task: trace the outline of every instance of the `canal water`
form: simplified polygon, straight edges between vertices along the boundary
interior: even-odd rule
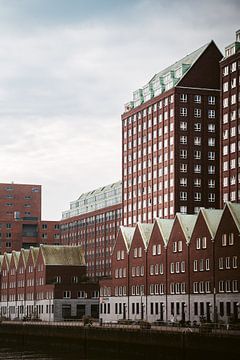
[[[10,344],[4,345],[0,344],[0,360],[88,360],[77,351],[73,352],[67,349],[63,351],[59,352],[54,351],[49,351],[41,346],[39,348],[35,347],[31,347],[26,349],[26,347],[22,347]],[[96,360],[97,358],[91,358]]]

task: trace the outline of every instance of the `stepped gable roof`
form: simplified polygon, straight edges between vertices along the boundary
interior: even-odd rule
[[[197,219],[197,215],[195,214],[193,215],[189,214],[185,214],[177,213],[175,219],[178,219],[186,239],[186,241],[187,245],[190,241],[193,230]]]
[[[156,224],[157,224],[162,236],[165,246],[167,245],[172,228],[174,221],[174,219],[168,219],[156,218],[155,220]]]
[[[16,269],[17,268],[20,256],[20,251],[17,251],[13,250],[12,253],[13,260],[15,264]]]
[[[123,238],[125,242],[127,250],[129,250],[129,249],[131,245],[135,229],[136,228],[132,227],[120,226],[120,230],[123,236]]]
[[[154,76],[150,81],[150,82],[154,81],[157,77],[162,77],[172,71],[176,71],[182,64],[186,64],[190,65],[190,66],[186,72],[180,77],[175,85],[176,86],[182,79],[193,65],[204,52],[210,44],[212,42],[209,42],[198,49],[187,55],[181,59],[177,61],[173,64],[156,74]]]
[[[236,203],[228,202],[227,201],[224,208],[224,210],[227,206],[234,220],[239,232],[240,232],[240,204]]]
[[[199,214],[201,213],[203,216],[205,220],[209,230],[211,234],[211,237],[214,238],[216,234],[223,212],[223,210],[221,209],[210,209],[200,208]]]
[[[28,249],[21,249],[21,253],[23,260],[25,267],[30,253],[30,250]]]
[[[33,261],[35,266],[39,252],[39,247],[30,247],[30,252],[32,255]]]
[[[85,264],[85,259],[83,253],[82,247],[80,246],[76,246],[44,245],[40,245],[40,250],[42,254],[45,265],[53,265],[74,266],[84,266]]]
[[[149,241],[152,233],[153,228],[153,224],[143,223],[137,223],[136,228],[138,227],[141,234],[142,238],[145,248],[145,250],[148,246]]]

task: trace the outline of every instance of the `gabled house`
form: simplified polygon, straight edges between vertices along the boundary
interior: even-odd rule
[[[194,321],[205,320],[209,322],[214,320],[214,244],[215,236],[224,210],[209,209],[201,208],[196,221],[189,245],[189,260],[189,283],[191,319]]]
[[[147,257],[147,270],[146,274],[147,280],[147,294],[148,316],[148,321],[156,321],[154,320],[165,321],[166,319],[166,307],[167,277],[167,246],[170,234],[171,233],[174,220],[172,219],[163,219],[157,218],[154,223],[153,228],[149,242],[148,246]]]
[[[218,227],[215,238],[215,302],[216,320],[226,321],[224,322],[236,321],[240,319],[240,204],[234,203],[226,202],[221,220]]]
[[[17,317],[17,270],[20,254],[20,252],[14,251],[12,251],[12,254],[11,259],[9,265],[9,301],[8,305],[9,311],[9,315],[10,319],[13,319]]]
[[[26,299],[26,271],[27,263],[30,252],[30,250],[26,249],[21,249],[17,269],[17,312],[16,317],[20,319],[22,319],[25,314],[24,309],[25,311],[26,303],[25,305]]]
[[[153,228],[153,224],[137,223],[134,233],[132,242],[130,247],[129,254],[129,312],[129,318],[133,320],[141,320],[146,319],[148,314],[147,311],[148,310],[147,303],[147,294],[148,290],[147,285],[147,252],[148,246]]]
[[[112,253],[111,259],[112,267],[112,277],[104,279],[100,281],[100,316],[103,322],[110,318],[114,321],[121,319],[125,319],[129,317],[128,311],[129,307],[129,251],[132,241],[135,229],[136,228],[131,227],[127,227],[121,226],[119,230],[115,244]]]
[[[189,247],[190,241],[197,217],[197,215],[189,215],[177,213],[175,217],[174,222],[168,243],[167,250],[168,275],[167,276],[167,293],[168,297],[167,304],[167,318],[173,321],[185,321],[190,319],[189,288]]]
[[[2,259],[1,270],[1,316],[4,317],[9,317],[9,310],[8,306],[9,296],[9,268],[12,255],[13,254],[5,253],[4,254]]]

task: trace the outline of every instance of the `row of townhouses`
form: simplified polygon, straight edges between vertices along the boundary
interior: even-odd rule
[[[98,319],[98,299],[99,293],[97,284],[87,279],[86,274],[86,267],[83,252],[81,246],[62,246],[40,245],[40,247],[32,247],[29,249],[23,249],[19,252],[15,251],[0,256],[1,275],[0,298],[1,300],[0,305],[1,317],[11,319],[21,319],[30,318],[39,319],[47,321],[57,321],[65,319],[81,319],[85,314]]]
[[[198,215],[176,214],[175,219],[157,219],[151,224],[138,223],[135,227],[121,227],[112,254],[112,277],[100,281],[100,316],[104,322],[116,321],[125,319],[169,322],[170,321],[196,322],[205,321],[221,322],[236,321],[240,320],[240,256],[240,204],[235,204],[228,202],[222,210],[200,208]]]

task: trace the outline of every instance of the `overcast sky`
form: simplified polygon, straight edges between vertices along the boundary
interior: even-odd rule
[[[69,202],[78,198],[81,193],[103,186],[121,179],[121,123],[120,118],[125,103],[131,100],[133,91],[148,82],[153,75],[213,39],[221,50],[235,40],[235,32],[239,27],[240,0],[163,1],[159,0],[0,0],[0,182],[7,182],[43,184],[43,219],[61,219],[61,211],[69,209]]]

